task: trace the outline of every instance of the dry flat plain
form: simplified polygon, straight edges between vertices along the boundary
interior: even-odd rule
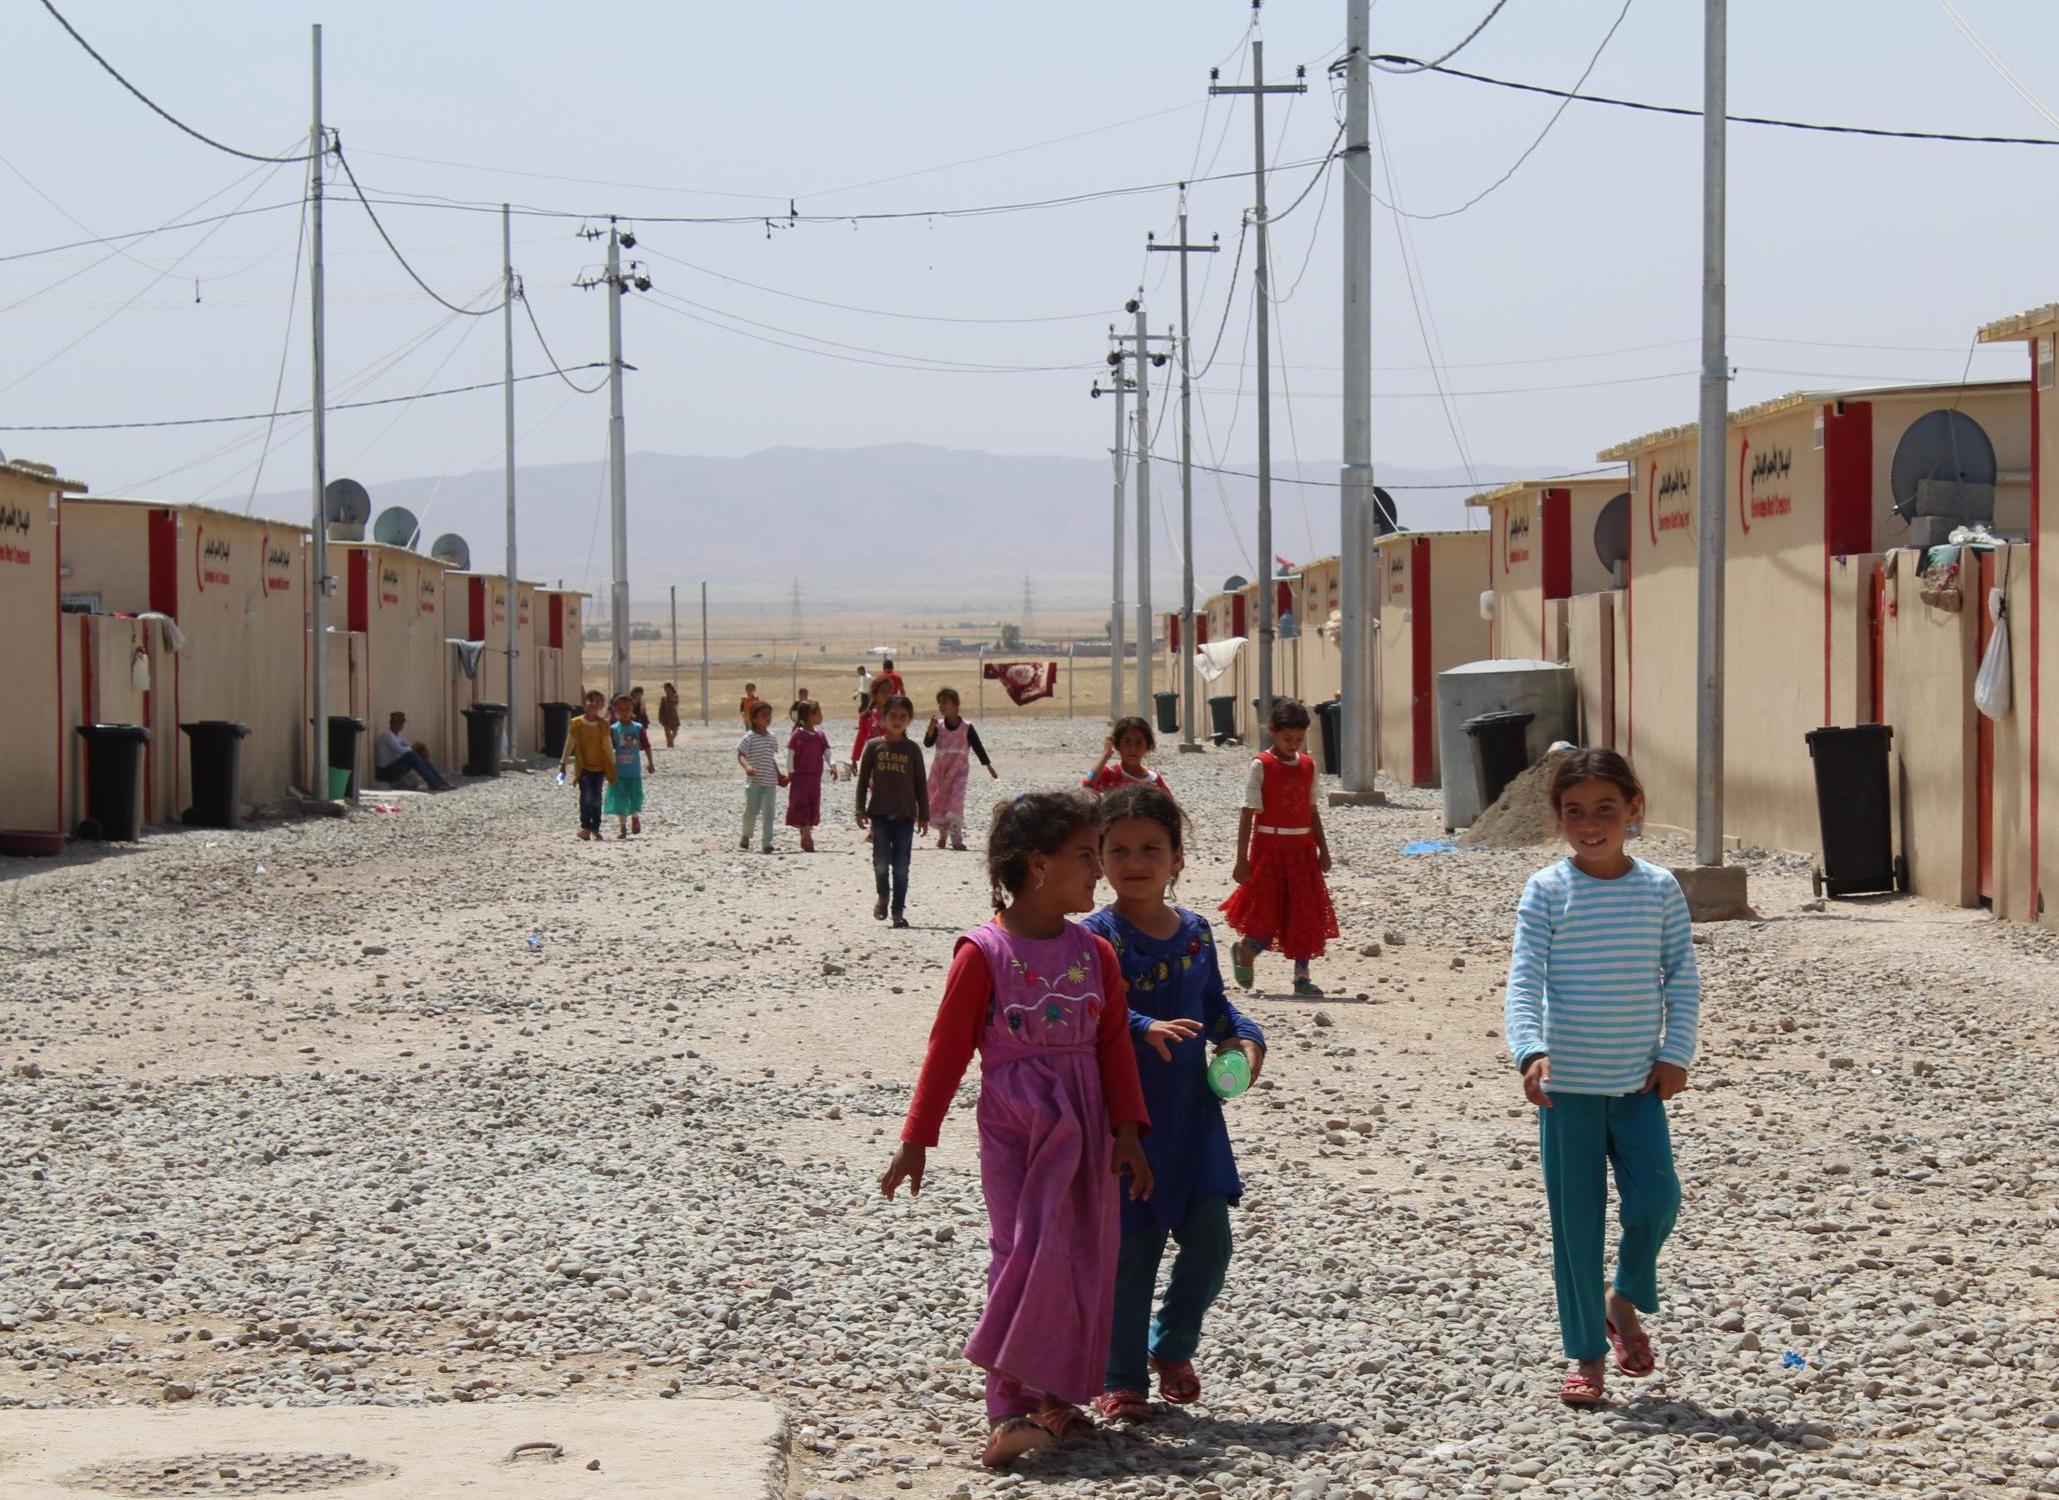
[[[0,868],[6,963],[0,1022],[0,1405],[537,1403],[735,1387],[787,1404],[793,1496],[1254,1497],[2059,1493],[2059,1180],[2054,938],[1910,899],[1811,905],[1801,866],[1756,860],[1753,895],[1764,917],[1697,933],[1707,995],[1702,1056],[1672,1118],[1687,1201],[1667,1258],[1656,1378],[1610,1381],[1611,1408],[1588,1416],[1561,1410],[1534,1122],[1501,1050],[1499,997],[1516,892],[1545,850],[1402,854],[1439,827],[1428,795],[1331,815],[1345,945],[1316,969],[1328,999],[1289,1001],[1277,964],[1249,1008],[1270,1033],[1267,1075],[1230,1113],[1248,1187],[1233,1272],[1201,1353],[1201,1405],[1043,1455],[1003,1478],[976,1469],[978,1374],[956,1356],[981,1298],[985,1250],[969,1107],[954,1112],[921,1200],[882,1203],[874,1186],[905,1107],[954,933],[985,916],[977,856],[918,850],[909,932],[876,926],[856,830],[832,822],[815,857],[738,855],[732,736],[696,730],[660,760],[644,837],[579,845],[570,793],[527,774],[353,816],[228,833],[162,832],[138,848]],[[1235,752],[1162,759],[1197,822],[1186,899],[1206,910],[1223,896],[1241,759]],[[1075,777],[1099,741],[1095,726],[1012,723],[997,713],[983,726],[1004,772],[974,799]]]

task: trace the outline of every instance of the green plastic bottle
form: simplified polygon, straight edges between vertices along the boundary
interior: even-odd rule
[[[1207,1081],[1212,1091],[1220,1098],[1226,1100],[1233,1099],[1247,1091],[1251,1083],[1250,1064],[1240,1048],[1219,1052],[1207,1068]]]

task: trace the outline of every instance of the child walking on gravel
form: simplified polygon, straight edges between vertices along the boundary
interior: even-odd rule
[[[1199,1399],[1202,1387],[1192,1361],[1200,1342],[1203,1318],[1224,1285],[1231,1252],[1230,1210],[1243,1194],[1219,1097],[1209,1083],[1209,1051],[1240,1054],[1252,1081],[1264,1065],[1263,1030],[1239,1012],[1226,995],[1209,922],[1171,900],[1183,866],[1183,815],[1169,794],[1151,786],[1130,786],[1110,793],[1099,805],[1102,865],[1116,899],[1081,924],[1108,941],[1118,958],[1127,994],[1128,1021],[1152,1132],[1143,1144],[1155,1178],[1150,1200],[1124,1203],[1114,1299],[1114,1322],[1102,1392],[1093,1407],[1110,1421],[1150,1417],[1147,1371],[1156,1375],[1163,1400],[1182,1405]],[[1169,1235],[1178,1246],[1165,1296],[1151,1317],[1158,1272]]]
[[[1233,975],[1246,990],[1254,987],[1256,956],[1272,946],[1294,963],[1293,993],[1300,998],[1320,998],[1323,992],[1310,979],[1309,966],[1340,933],[1324,878],[1332,864],[1317,804],[1315,762],[1303,750],[1311,720],[1308,709],[1295,699],[1276,699],[1268,721],[1273,746],[1252,760],[1240,817],[1234,879],[1238,889],[1220,906],[1228,924],[1242,936],[1232,949]]]
[[[897,695],[886,698],[881,736],[867,744],[859,766],[855,791],[857,825],[870,831],[876,884],[875,921],[888,919],[890,899],[893,927],[908,928],[905,912],[914,837],[927,832],[930,814],[924,762],[920,751],[906,735],[914,707],[906,697]]]
[[[964,851],[967,847],[964,841],[965,800],[971,758],[975,756],[993,778],[999,778],[974,726],[962,719],[959,692],[947,686],[936,693],[937,713],[930,718],[923,744],[934,752],[927,772],[932,816],[938,834],[937,848],[945,848],[947,836],[952,849]]]
[[[1155,736],[1148,721],[1139,716],[1126,716],[1115,721],[1096,766],[1082,779],[1082,787],[1098,795],[1127,785],[1148,784],[1167,790],[1163,777],[1145,767],[1145,759],[1155,748]]]
[[[570,721],[558,773],[562,778],[568,765],[574,767],[577,782],[581,840],[593,840],[601,837],[604,791],[617,779],[617,764],[611,728],[603,713],[606,698],[599,690],[589,690],[584,696],[582,715]]]
[[[643,761],[648,760],[651,771],[655,773],[655,761],[645,729],[635,716],[635,701],[629,694],[620,694],[613,701],[614,721],[610,728],[616,772],[605,793],[603,812],[618,818],[618,840],[642,833],[640,814],[644,804]]]
[[[1563,1353],[1572,1364],[1558,1392],[1567,1405],[1586,1408],[1602,1404],[1605,1355],[1612,1349],[1619,1372],[1634,1377],[1652,1374],[1656,1361],[1638,1314],[1658,1311],[1657,1257],[1675,1222],[1681,1196],[1664,1104],[1685,1089],[1698,1027],[1699,987],[1689,911],[1674,876],[1623,849],[1643,816],[1643,789],[1629,763],[1612,750],[1575,751],[1553,773],[1548,797],[1572,854],[1528,879],[1520,900],[1506,999],[1505,1034],[1527,1097],[1539,1110],[1541,1159],[1553,1241],[1554,1277]],[[1621,1232],[1613,1287],[1604,1292],[1603,1263],[1607,1185],[1613,1167]]]
[[[963,1353],[985,1369],[989,1431],[981,1462],[994,1468],[1092,1426],[1082,1407],[1099,1392],[1108,1348],[1120,1223],[1110,1173],[1127,1173],[1133,1201],[1153,1194],[1152,1169],[1139,1141],[1149,1122],[1141,1096],[1121,969],[1108,942],[1066,918],[1092,909],[1100,870],[1092,806],[1077,792],[1027,794],[997,808],[987,846],[995,919],[959,939],[899,1147],[879,1182],[889,1200],[904,1180],[919,1197],[927,1158],[974,1053],[980,1056],[979,1155],[990,1226],[989,1299]]]
[[[751,709],[748,729],[738,744],[736,755],[739,764],[746,774],[747,788],[742,820],[739,850],[748,850],[754,822],[761,827],[761,853],[773,853],[774,811],[777,789],[788,784],[790,778],[778,769],[776,742],[769,731],[773,706],[761,701]]]
[[[813,830],[821,821],[821,792],[823,777],[831,752],[829,739],[821,729],[822,707],[816,700],[801,700],[793,704],[792,713],[795,726],[788,739],[789,765],[789,794],[785,822],[798,830],[802,852],[814,853]]]

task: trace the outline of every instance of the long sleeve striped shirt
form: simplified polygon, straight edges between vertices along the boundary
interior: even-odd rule
[[[1505,1034],[1518,1068],[1541,1052],[1550,1056],[1549,1090],[1567,1094],[1621,1095],[1640,1091],[1656,1060],[1687,1067],[1695,1053],[1700,991],[1687,904],[1675,878],[1665,869],[1634,858],[1631,870],[1615,880],[1588,876],[1567,858],[1529,877],[1520,901],[1506,997]]]

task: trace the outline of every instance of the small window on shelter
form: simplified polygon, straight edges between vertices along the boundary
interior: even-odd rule
[[[2049,390],[2054,388],[2054,335],[2047,334],[2039,337],[2036,342],[2036,385],[2039,390]]]

